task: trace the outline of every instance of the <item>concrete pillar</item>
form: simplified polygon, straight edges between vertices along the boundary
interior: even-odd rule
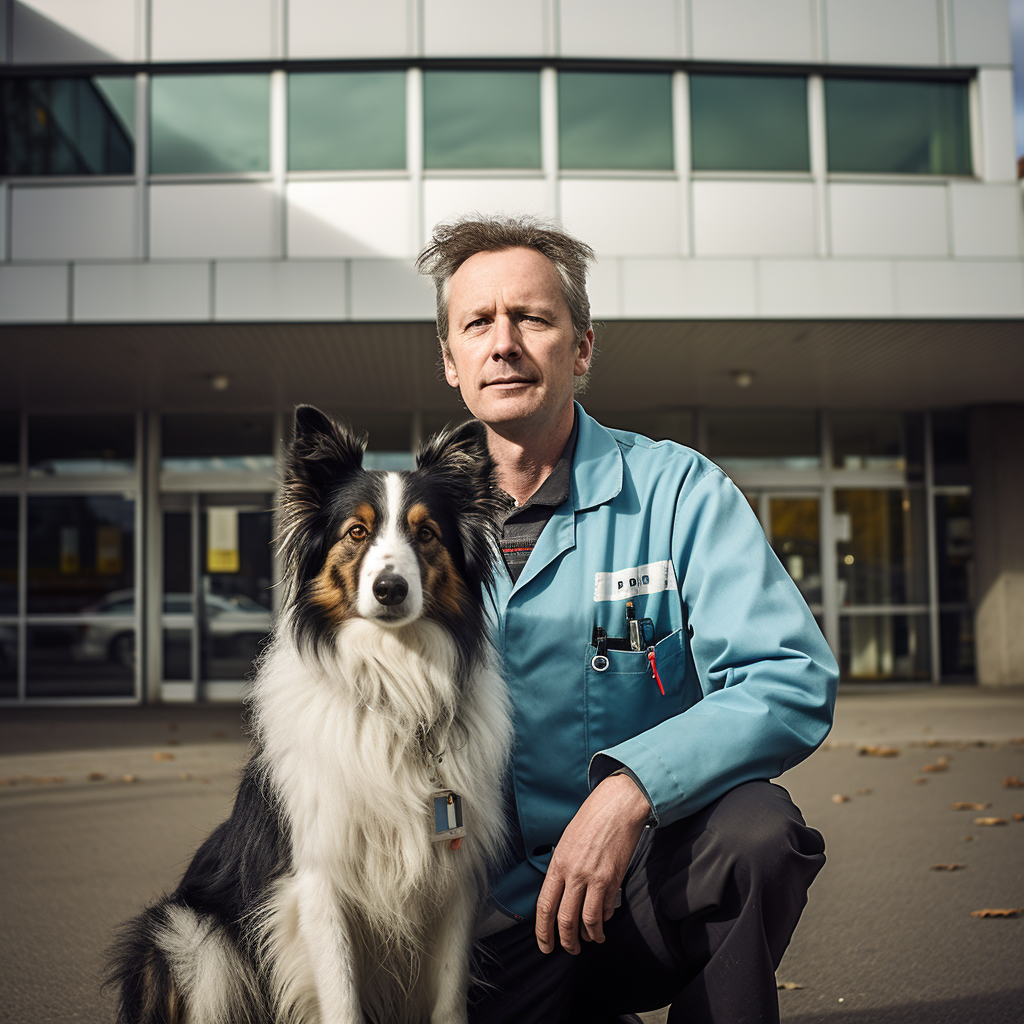
[[[1024,684],[1024,405],[976,407],[970,411],[973,527],[975,558],[975,624],[978,684],[993,686]]]

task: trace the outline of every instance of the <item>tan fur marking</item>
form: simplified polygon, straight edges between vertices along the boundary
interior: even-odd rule
[[[323,568],[314,580],[311,596],[312,601],[327,611],[333,622],[339,624],[352,613],[358,594],[358,571],[359,557],[363,549],[363,543],[349,536],[348,532],[354,525],[362,525],[368,532],[372,532],[376,517],[372,507],[364,503],[356,508],[354,515],[346,519],[339,529],[339,539],[328,552]],[[343,586],[338,585],[339,576]]]

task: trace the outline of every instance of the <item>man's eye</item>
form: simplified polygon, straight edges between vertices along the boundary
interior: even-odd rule
[[[355,524],[347,531],[347,535],[354,540],[363,540],[368,536],[368,532],[365,526],[361,524]]]

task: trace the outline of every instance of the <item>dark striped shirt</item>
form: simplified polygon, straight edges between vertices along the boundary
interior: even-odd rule
[[[533,495],[522,506],[513,506],[506,515],[502,527],[501,542],[502,554],[512,580],[517,581],[544,527],[555,511],[570,495],[571,466],[577,437],[577,423],[574,418],[573,428],[564,450],[552,471]]]

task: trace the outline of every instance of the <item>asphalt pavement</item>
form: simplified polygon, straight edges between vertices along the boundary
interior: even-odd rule
[[[1024,789],[1004,782],[1024,778],[1024,688],[993,690],[972,687],[910,688],[846,689],[840,695],[835,727],[821,750],[781,779],[827,843],[828,864],[812,888],[807,909],[778,973],[782,1019],[787,1024],[890,1024],[1020,1024],[1024,1019],[1024,915],[977,917],[975,910],[1024,910],[1024,819]],[[113,1000],[99,988],[100,964],[115,926],[176,881],[198,843],[227,812],[247,749],[240,708],[226,705],[164,706],[137,708],[6,708],[0,716],[0,1020],[28,1024],[111,1021]],[[663,1010],[643,1014],[649,1024],[664,1021]],[[955,811],[954,804],[986,805]],[[981,824],[988,817],[1006,824]]]

